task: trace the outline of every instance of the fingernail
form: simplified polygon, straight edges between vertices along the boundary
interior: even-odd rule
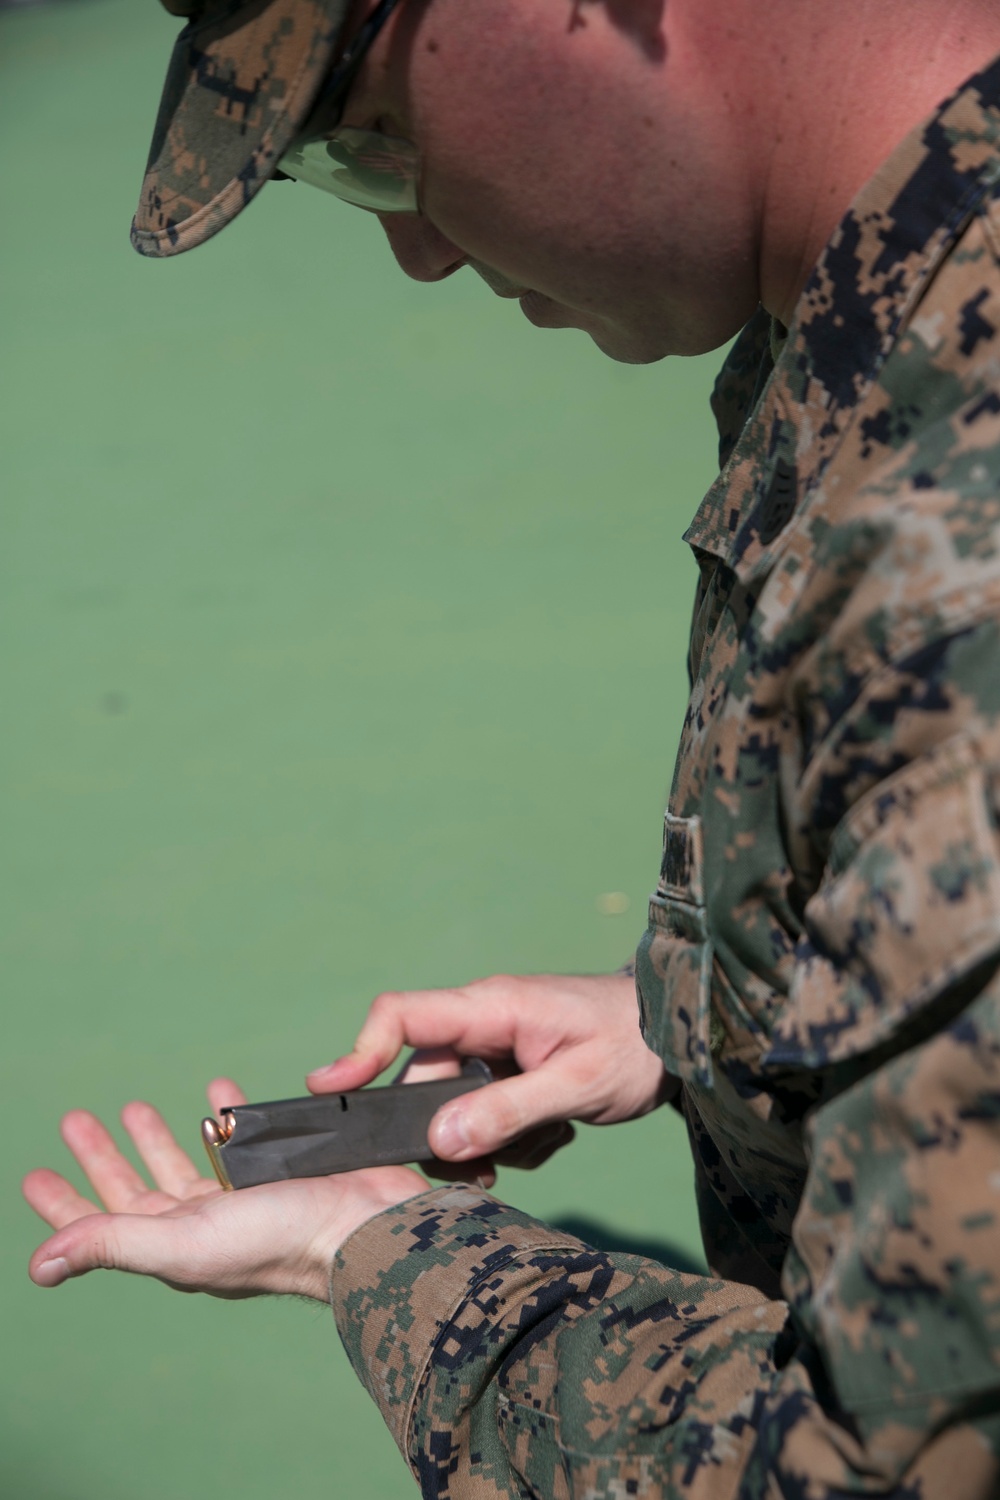
[[[36,1269],[34,1278],[37,1284],[46,1287],[53,1287],[60,1284],[70,1276],[70,1268],[67,1260],[61,1256],[42,1262]]]
[[[471,1143],[463,1110],[455,1109],[441,1117],[435,1131],[434,1144],[438,1155],[447,1159],[458,1159],[471,1153]]]
[[[344,1060],[343,1056],[327,1064],[312,1070],[307,1074],[307,1078],[320,1078],[330,1075]]]

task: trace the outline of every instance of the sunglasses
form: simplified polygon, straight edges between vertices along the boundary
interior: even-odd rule
[[[419,157],[412,142],[368,130],[339,125],[349,90],[363,60],[400,0],[380,0],[333,70],[320,95],[311,119],[324,121],[322,129],[308,127],[294,139],[278,162],[277,177],[287,177],[320,188],[348,203],[376,213],[418,213]]]

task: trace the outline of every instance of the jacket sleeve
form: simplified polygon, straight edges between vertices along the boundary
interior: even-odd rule
[[[807,1136],[811,1165],[782,1276],[798,1347],[764,1401],[758,1440],[742,1492],[748,1496],[876,1494],[918,1500],[986,1500],[1000,1493],[1000,983],[994,978],[969,1004],[962,1003],[983,976],[971,974],[964,995],[960,985],[921,1019],[927,1038],[875,1064],[813,1113]]]
[[[368,1221],[341,1247],[331,1279],[337,1325],[355,1370],[380,1408],[425,1497],[483,1500],[493,1497],[688,1496],[730,1500],[751,1452],[759,1406],[773,1379],[773,1347],[787,1310],[750,1287],[677,1273],[639,1257],[603,1254],[479,1192],[449,1186],[416,1197]]]
[[[781,1279],[799,1345],[764,1403],[757,1449],[747,1470],[746,1494],[879,1494],[982,1500],[1000,1494],[1000,715],[997,691],[1000,638],[992,600],[969,588],[950,621],[941,605],[926,612],[912,648],[858,679],[855,692],[804,771],[804,821],[824,861],[822,877],[805,906],[791,995],[771,1037],[771,1066],[804,1066],[823,1083],[821,1098],[806,1120],[807,1177]],[[843,663],[850,645],[833,631],[823,649]],[[817,693],[814,723],[830,697]]]

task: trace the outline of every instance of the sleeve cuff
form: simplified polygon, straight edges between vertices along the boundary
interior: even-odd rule
[[[408,1437],[411,1415],[431,1354],[457,1309],[473,1295],[477,1286],[526,1253],[558,1249],[583,1250],[580,1240],[547,1226],[477,1190],[453,1185],[428,1191],[380,1213],[360,1226],[338,1250],[331,1274],[331,1298],[338,1330],[356,1373],[378,1405],[404,1457],[408,1458]]]

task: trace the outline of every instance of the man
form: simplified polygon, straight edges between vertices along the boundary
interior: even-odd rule
[[[714,348],[742,329],[715,391],[723,467],[687,534],[700,569],[689,657],[692,689],[664,831],[664,858],[635,977],[494,979],[457,991],[379,997],[351,1055],[309,1077],[317,1092],[366,1084],[410,1043],[416,1075],[466,1052],[516,1063],[519,1072],[444,1110],[430,1132],[434,1148],[483,1182],[500,1159],[537,1160],[565,1141],[573,1118],[613,1123],[672,1100],[688,1123],[711,1280],[591,1249],[465,1185],[435,1189],[401,1167],[221,1194],[196,1172],[149,1105],[129,1105],[125,1121],[158,1187],[151,1193],[91,1115],[68,1115],[63,1131],[110,1213],[101,1214],[51,1171],[29,1176],[28,1199],[57,1230],[31,1261],[40,1286],[110,1265],[228,1296],[283,1290],[331,1300],[348,1351],[427,1496],[888,1496],[980,1500],[1000,1490],[1000,207],[1000,11],[979,2],[672,0],[357,0],[258,0],[201,8],[178,43],[133,235],[144,254],[183,251],[223,226],[276,171],[319,182],[377,213],[403,270],[429,281],[470,264],[541,327],[583,327],[610,357],[638,362]],[[215,1083],[213,1104],[232,1103],[234,1085]]]

